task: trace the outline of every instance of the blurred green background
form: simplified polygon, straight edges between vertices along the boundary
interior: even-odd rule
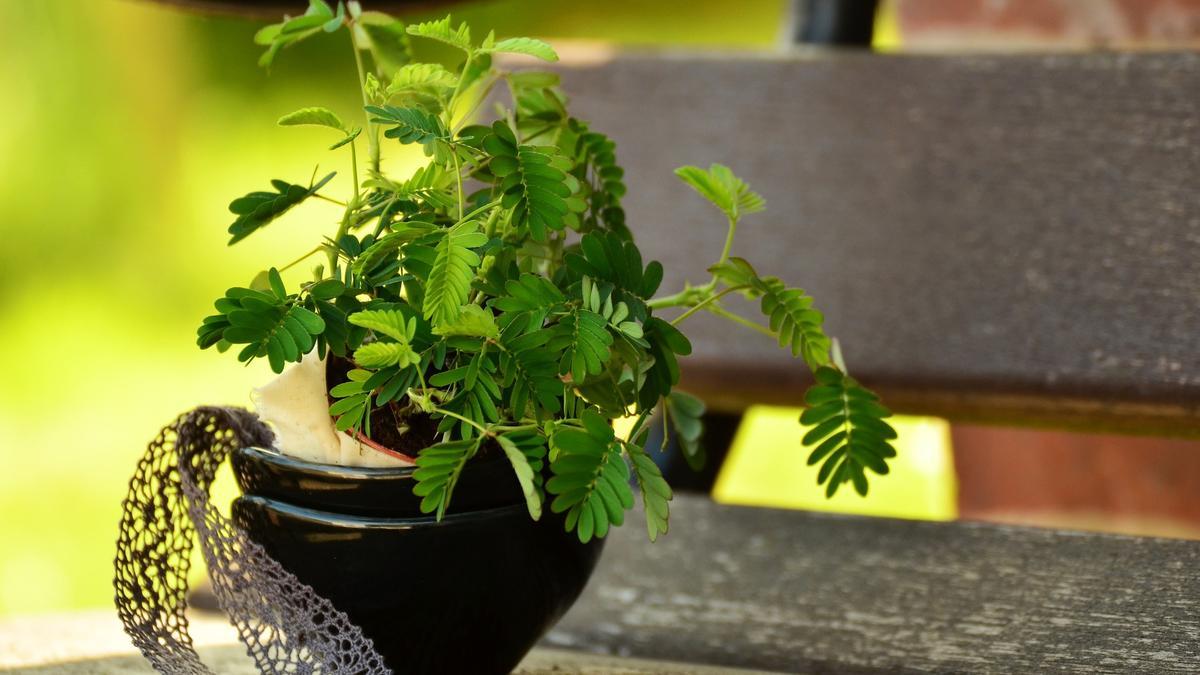
[[[269,74],[255,65],[259,50],[250,40],[260,21],[199,15],[144,0],[0,0],[0,40],[7,48],[0,65],[0,229],[0,515],[0,615],[111,604],[111,561],[121,499],[138,456],[155,431],[186,409],[201,403],[248,404],[248,390],[270,376],[265,365],[241,367],[229,356],[195,348],[194,328],[226,286],[246,283],[262,266],[287,262],[333,228],[338,208],[321,202],[297,211],[233,249],[226,247],[229,199],[266,186],[271,177],[304,183],[318,161],[343,161],[323,152],[328,138],[274,126],[279,115],[307,105],[325,105],[352,119],[360,109],[352,56],[344,32],[288,50]],[[579,0],[463,3],[453,11],[480,31],[639,45],[666,45],[749,50],[773,50],[784,28],[786,0],[729,3],[722,0]],[[900,499],[925,499],[898,475]],[[792,412],[786,413],[788,444],[798,444]],[[406,19],[426,19],[445,11],[400,16]],[[724,489],[736,500],[738,487],[726,480]]]

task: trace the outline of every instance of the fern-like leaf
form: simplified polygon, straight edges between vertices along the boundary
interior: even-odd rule
[[[539,275],[524,273],[517,279],[510,279],[505,284],[506,295],[495,299],[490,303],[498,310],[508,313],[524,313],[528,315],[530,324],[536,328],[541,327],[548,312],[565,302],[565,295],[548,279]]]
[[[659,468],[641,447],[631,443],[626,446],[631,459],[642,497],[646,519],[648,536],[652,542],[657,540],[658,536],[667,533],[669,524],[669,502],[673,497],[671,489],[663,477]]]
[[[457,336],[476,337],[495,340],[499,338],[499,331],[493,315],[490,311],[478,305],[468,304],[461,307],[457,317],[435,327],[433,333],[442,336]]]
[[[675,170],[676,175],[701,195],[718,207],[732,222],[738,222],[743,215],[762,211],[767,203],[759,194],[751,190],[747,184],[739,178],[726,166],[713,163],[707,171],[694,166],[684,166]]]
[[[295,303],[294,298],[285,294],[277,271],[273,267],[269,274],[273,293],[244,288],[231,288],[215,305],[219,313],[205,318],[198,332],[197,342],[202,349],[221,343],[245,345],[238,356],[240,361],[247,362],[266,355],[274,372],[280,373],[287,362],[297,362],[314,347],[317,338],[326,328],[325,322],[317,314]]]
[[[501,40],[481,51],[496,53],[508,53],[526,55],[550,62],[558,61],[559,57],[553,48],[546,42],[532,38],[522,37],[518,37]]]
[[[416,460],[417,469],[413,474],[415,482],[412,493],[422,498],[419,509],[424,513],[436,512],[438,522],[444,517],[458,480],[465,465],[477,452],[484,437],[480,436],[476,438],[444,442],[429,447],[422,450]]]
[[[594,375],[601,372],[610,355],[610,346],[614,340],[607,329],[607,322],[603,316],[591,311],[577,308],[558,322],[551,330],[552,334],[546,347],[555,353],[561,352],[558,374],[570,374],[574,383],[582,383],[589,374]]]
[[[467,302],[474,270],[481,262],[479,256],[471,249],[483,246],[487,241],[487,236],[480,232],[478,224],[474,222],[461,223],[446,231],[434,248],[435,255],[425,285],[424,316],[432,321],[435,326],[453,321],[458,315],[462,306]]]
[[[612,232],[593,232],[583,236],[578,250],[567,253],[564,259],[569,269],[579,275],[610,282],[623,292],[617,299],[627,301],[633,310],[634,305],[641,306],[641,299],[647,299],[654,294],[662,280],[663,268],[659,261],[652,261],[643,268],[641,253],[635,244]]]
[[[679,380],[680,374],[677,355],[684,356],[690,354],[692,348],[690,342],[679,330],[667,322],[652,316],[643,324],[644,336],[650,347],[648,351],[653,358],[653,362],[645,375],[645,380],[638,395],[639,407],[643,410],[652,409],[662,397],[668,395]]]
[[[228,244],[232,245],[279,217],[296,205],[309,198],[333,178],[336,173],[330,173],[307,188],[280,180],[273,180],[272,185],[276,192],[252,192],[232,201],[229,206],[229,211],[239,217],[227,228],[231,238]]]
[[[422,63],[412,63],[397,70],[387,88],[387,94],[403,105],[411,104],[435,112],[439,111],[444,106],[457,82],[457,77],[440,64]]]
[[[500,434],[496,439],[508,458],[523,492],[530,515],[535,521],[541,518],[543,498],[540,473],[546,449],[544,438],[537,434],[528,433]]]
[[[442,19],[415,24],[407,26],[407,34],[439,41],[470,53],[473,49],[471,41],[470,28],[465,22],[460,24],[457,28],[453,27],[451,21],[452,16],[448,15]]]
[[[705,404],[700,399],[680,391],[672,391],[664,400],[664,411],[676,433],[677,441],[687,463],[694,470],[698,471],[703,468],[706,458],[703,445],[699,442],[704,431],[702,419],[705,412]]]
[[[366,106],[367,112],[373,115],[372,122],[386,126],[384,137],[397,139],[402,144],[418,143],[422,145],[427,156],[434,156],[438,151],[439,145],[443,146],[451,142],[450,134],[437,115],[417,108],[404,108],[388,105],[382,106]]]
[[[813,299],[800,289],[787,287],[775,276],[758,279],[757,290],[762,293],[761,304],[762,313],[768,318],[770,328],[778,337],[779,346],[791,349],[793,356],[801,355],[810,368],[814,370],[829,364],[831,340],[823,331],[823,314],[812,307]]]
[[[483,147],[491,157],[490,169],[495,176],[501,179],[499,189],[502,194],[502,207],[513,209],[512,221],[520,227],[527,228],[534,241],[545,242],[548,230],[561,230],[565,226],[564,217],[569,211],[566,199],[571,196],[572,190],[566,170],[570,170],[570,161],[558,154],[551,148],[542,146],[518,145],[512,130],[502,120],[493,123],[492,134],[483,139]]]
[[[510,391],[507,402],[513,419],[520,419],[526,415],[527,408],[532,402],[535,416],[540,419],[546,411],[559,409],[558,398],[562,391],[562,384],[558,377],[557,360],[554,353],[544,347],[552,334],[548,328],[525,333],[526,321],[518,320],[508,324],[502,333],[501,342],[503,349],[500,367],[505,376],[502,386]]]
[[[583,414],[584,429],[561,427],[553,436],[553,444],[558,450],[558,454],[551,464],[552,477],[546,484],[547,491],[555,496],[550,509],[556,513],[566,512],[566,531],[575,531],[580,541],[586,543],[594,537],[603,538],[611,527],[623,524],[625,511],[633,507],[633,496],[629,484],[629,470],[608,420],[588,409]]]
[[[805,401],[808,407],[800,417],[801,424],[813,425],[801,441],[806,446],[816,446],[808,458],[809,466],[824,461],[818,473],[818,484],[827,484],[826,496],[833,496],[842,483],[851,482],[860,495],[867,495],[868,487],[865,468],[883,476],[890,470],[886,461],[897,453],[889,442],[897,437],[895,431],[885,420],[892,413],[880,403],[877,396],[837,369],[827,366],[816,370],[816,384],[806,392]]]

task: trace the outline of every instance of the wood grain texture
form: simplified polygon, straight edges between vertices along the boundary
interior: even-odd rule
[[[886,395],[896,408],[959,419],[1190,435],[1200,434],[1200,54],[1108,54],[1053,56],[881,56],[847,54],[761,58],[634,56],[564,67],[574,113],[615,138],[630,188],[625,205],[645,254],[666,263],[665,291],[706,279],[704,268],[720,251],[725,227],[714,211],[670,174],[676,165],[726,162],[768,198],[768,213],[747,218],[734,250],[759,268],[809,290],[826,312],[829,331],[842,340],[851,371]],[[807,379],[802,369],[763,337],[703,315],[686,323],[697,351],[685,364],[685,384],[720,407],[736,408],[752,401],[795,404]]]
[[[545,641],[545,645],[640,657],[792,672],[1173,672],[1200,673],[1200,542],[1111,536],[977,524],[898,521],[724,506],[700,498],[680,496],[672,503],[672,531],[662,541],[648,546],[636,525],[614,531],[597,573],[577,605]]]

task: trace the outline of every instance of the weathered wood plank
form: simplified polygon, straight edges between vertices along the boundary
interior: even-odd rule
[[[114,611],[106,610],[0,620],[0,672],[27,675],[148,675],[154,672],[147,661],[137,654],[129,639],[122,631]],[[770,675],[763,671],[739,670],[630,658],[593,655],[544,647],[534,649],[513,672],[517,675]],[[258,672],[223,615],[193,611],[191,625],[201,659],[212,671],[221,675],[249,675]]]
[[[641,657],[794,672],[934,671],[939,672],[1200,672],[1200,542],[1136,538],[964,523],[910,522],[724,506],[699,498],[680,496],[673,502],[672,532],[655,545],[648,545],[637,526],[616,530],[583,598],[545,641],[546,645]]]
[[[681,163],[727,162],[765,195],[770,211],[745,221],[736,250],[768,272],[809,289],[826,309],[829,330],[842,339],[851,370],[903,409],[971,420],[1062,425],[1200,435],[1200,188],[1200,54],[1104,54],[1049,56],[841,56],[761,58],[634,56],[568,66],[564,86],[572,96],[573,111],[616,139],[630,188],[625,207],[645,253],[668,264],[664,288],[705,280],[704,266],[721,250],[724,223],[669,172]],[[685,383],[717,405],[733,409],[751,400],[794,404],[806,378],[769,340],[705,316],[688,322],[697,353],[685,364]]]

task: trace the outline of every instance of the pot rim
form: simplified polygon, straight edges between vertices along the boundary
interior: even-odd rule
[[[397,518],[349,515],[298,506],[282,501],[256,495],[242,495],[237,499],[297,520],[329,527],[357,530],[408,530],[435,527],[451,527],[459,524],[501,519],[518,512],[528,517],[526,504],[521,503],[477,511],[447,513],[440,521],[433,515]]]
[[[295,472],[299,472],[331,478],[351,480],[372,480],[393,478],[404,479],[411,478],[413,473],[420,468],[416,465],[395,467],[359,467],[315,462],[286,455],[277,449],[254,446],[245,446],[234,450],[248,459],[271,464]],[[498,462],[499,458],[482,458],[481,462]]]

